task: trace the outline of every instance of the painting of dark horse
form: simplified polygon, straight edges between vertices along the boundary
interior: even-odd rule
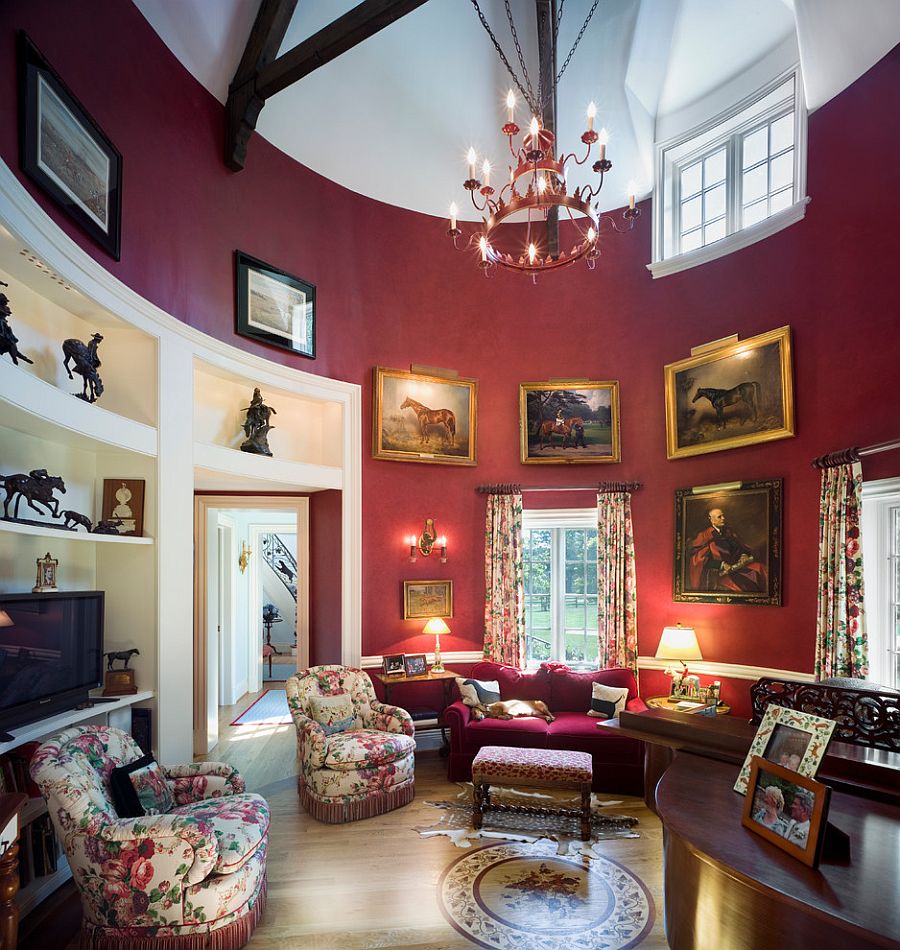
[[[397,461],[436,462],[469,465],[475,464],[475,437],[477,381],[455,377],[445,377],[377,367],[374,376],[373,457]]]
[[[665,367],[667,434],[667,456],[677,458],[788,437],[794,434],[793,405],[793,388],[790,353],[790,327],[781,328],[743,341],[728,338],[721,346]]]

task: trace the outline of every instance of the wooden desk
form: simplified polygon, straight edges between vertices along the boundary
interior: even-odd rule
[[[815,948],[819,950],[843,950],[847,948],[897,948],[900,937],[900,879],[897,874],[900,851],[900,807],[833,791],[828,819],[850,837],[851,857],[840,862],[824,859],[817,870],[808,868],[740,824],[744,798],[731,790],[736,774],[735,765],[680,752],[659,782],[656,799],[665,834],[664,873],[666,934],[671,950],[758,950],[762,948]]]
[[[18,865],[18,854],[19,816],[28,799],[27,795],[20,793],[0,794],[0,950],[14,950],[17,944],[18,924],[18,910],[14,900],[19,888]]]

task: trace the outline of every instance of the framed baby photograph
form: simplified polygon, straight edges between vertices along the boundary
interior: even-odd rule
[[[383,672],[387,675],[403,675],[405,672],[405,654],[397,654],[395,655],[387,655],[383,656]]]

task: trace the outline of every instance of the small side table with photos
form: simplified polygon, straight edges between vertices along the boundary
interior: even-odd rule
[[[391,704],[391,693],[397,686],[416,683],[442,683],[442,692],[439,708],[435,709],[436,718],[440,727],[445,747],[448,746],[443,718],[444,711],[452,702],[452,687],[454,680],[461,674],[448,670],[437,671],[431,670],[424,674],[408,675],[404,673],[386,673],[382,671],[371,670],[370,675],[379,680],[383,684],[385,702]]]

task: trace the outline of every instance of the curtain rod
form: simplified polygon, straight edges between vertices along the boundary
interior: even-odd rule
[[[861,448],[851,447],[844,450],[827,454],[812,460],[811,465],[816,468],[828,468],[860,460],[860,457],[893,450],[900,448],[900,440],[894,440],[875,444]]]
[[[485,485],[477,486],[476,491],[482,494],[514,494],[530,492],[564,492],[577,491],[610,492],[634,491],[643,487],[641,482],[631,481],[633,482],[601,482],[593,485],[577,486],[523,486],[516,484]]]

